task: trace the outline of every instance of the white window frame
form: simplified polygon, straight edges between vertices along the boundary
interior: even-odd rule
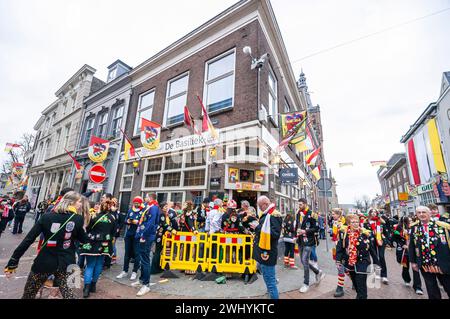
[[[269,101],[268,105],[270,106],[271,104],[271,100],[273,100],[273,94],[275,98],[275,111],[274,109],[269,107],[269,115],[276,126],[278,126],[278,79],[277,79],[273,70],[271,66],[269,64],[268,73],[268,95]],[[272,89],[270,85],[270,78],[271,76],[274,80],[275,86],[275,93]],[[276,112],[274,115],[274,111]]]
[[[236,48],[227,51],[205,62],[204,86],[203,91],[203,99],[206,109],[207,107],[208,114],[212,114],[222,112],[222,111],[234,108],[235,100],[235,88],[236,66]],[[231,106],[211,112],[209,111],[207,103],[208,93],[208,85],[215,82],[219,81],[232,75],[233,76],[232,93],[232,102]],[[233,65],[233,70],[209,80],[208,79],[208,75],[209,65],[231,54],[235,55],[234,56]]]
[[[132,162],[124,162],[123,164],[123,168],[122,175],[120,183],[120,192],[132,191],[133,187],[134,177],[134,170],[133,168],[131,173],[126,173],[126,165],[133,165]],[[129,188],[123,188],[123,184],[125,176],[126,177],[130,177],[131,175],[131,187]]]
[[[187,71],[167,81],[166,96],[165,102],[165,106],[163,126],[165,127],[169,127],[176,126],[183,122],[183,120],[179,122],[169,124],[167,123],[169,110],[169,101],[182,96],[185,95],[186,97],[185,102],[185,106],[187,103],[187,99],[189,88],[189,79],[190,73],[191,72]],[[171,84],[176,81],[181,79],[186,76],[187,76],[187,83],[186,90],[176,94],[176,95],[172,96],[168,95],[170,94]]]
[[[56,131],[56,135],[55,148],[53,154],[55,156],[59,154],[59,149],[61,144],[61,140],[62,128],[60,128]]]
[[[117,129],[120,133],[120,129],[122,125],[124,112],[124,105],[122,105],[112,109],[111,118],[112,116],[111,124],[110,135],[115,137],[114,138],[121,136],[115,132],[115,128],[114,126],[115,122],[119,120],[120,118],[120,122],[117,127]],[[116,115],[119,110],[122,110],[122,113],[120,117]]]
[[[106,138],[108,134],[108,119],[109,115],[108,112],[103,112],[98,115],[99,120],[97,124],[97,126],[96,135],[101,138]],[[103,124],[104,130],[104,132],[100,132],[100,129]],[[103,117],[104,117],[105,121],[103,122],[101,122]]]
[[[88,117],[86,121],[86,125],[84,131],[84,135],[83,146],[85,146],[89,145],[89,141],[93,133],[95,121],[95,117]],[[87,136],[88,129],[90,131],[89,138]],[[92,125],[88,126],[89,122]]]
[[[155,96],[156,95],[155,88],[154,88],[140,94],[139,97],[137,111],[136,116],[136,120],[134,130],[134,135],[136,136],[140,134],[140,130],[141,114],[145,111],[150,110],[148,109],[152,109],[151,116],[148,120],[152,120],[153,111]],[[151,105],[142,109],[141,110],[141,105],[143,97],[147,95],[153,93],[153,100]]]
[[[69,123],[69,124],[65,126],[64,142],[63,145],[64,143],[64,148],[67,148],[69,143],[70,137],[71,123]]]

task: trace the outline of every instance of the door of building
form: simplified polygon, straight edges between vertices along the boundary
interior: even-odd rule
[[[254,207],[257,211],[257,192],[251,191],[245,191],[239,192],[235,190],[233,190],[233,200],[235,200],[239,209],[241,206],[241,201],[246,200],[250,203],[250,206]]]

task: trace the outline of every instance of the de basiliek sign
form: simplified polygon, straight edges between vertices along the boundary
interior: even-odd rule
[[[297,184],[298,182],[298,169],[296,168],[283,168],[279,169],[279,175],[281,184]]]

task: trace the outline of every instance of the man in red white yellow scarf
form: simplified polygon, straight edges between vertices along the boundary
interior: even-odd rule
[[[280,237],[282,228],[282,217],[280,212],[276,210],[275,204],[270,202],[269,198],[265,196],[260,196],[257,201],[257,204],[260,211],[260,221],[255,230],[254,247],[254,258],[259,264],[269,295],[271,299],[278,299],[279,296],[277,286],[275,271],[275,266],[277,262],[278,254],[278,241]]]

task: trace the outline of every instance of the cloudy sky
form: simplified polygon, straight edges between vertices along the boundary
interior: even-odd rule
[[[341,203],[353,203],[355,198],[365,194],[372,196],[380,192],[375,169],[369,165],[371,160],[386,160],[395,152],[405,151],[399,140],[427,105],[438,98],[442,72],[450,70],[450,43],[448,39],[450,27],[450,10],[409,23],[405,23],[450,7],[450,0],[342,0],[271,0],[296,76],[303,67],[313,102],[321,106],[327,162],[338,182],[338,195]],[[0,148],[7,142],[14,142],[25,132],[31,132],[43,109],[55,99],[54,92],[77,70],[86,63],[97,69],[96,76],[105,80],[107,66],[118,58],[130,65],[135,66],[237,1],[233,0],[184,1],[90,0],[67,1],[51,0],[30,1],[24,0],[0,0]],[[321,51],[361,37],[366,37],[350,44],[316,54]],[[353,168],[338,168],[338,162],[354,162]],[[365,36],[394,26],[398,27],[372,36]],[[1,151],[0,160],[6,155]]]

